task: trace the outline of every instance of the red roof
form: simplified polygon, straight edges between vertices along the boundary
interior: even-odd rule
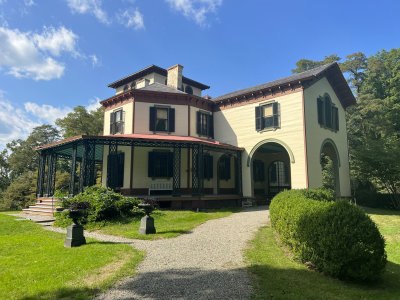
[[[217,141],[212,139],[208,139],[189,136],[162,135],[158,134],[121,134],[119,135],[107,135],[107,137],[116,137],[131,138],[136,140],[140,139],[147,140],[173,141],[176,142],[194,142],[206,144],[216,146],[236,148],[242,150],[242,148],[228,144]]]
[[[61,145],[65,144],[79,140],[88,139],[99,139],[97,140],[106,139],[116,139],[114,140],[122,139],[145,140],[159,141],[180,142],[188,142],[197,143],[224,148],[228,148],[236,150],[244,150],[243,148],[224,143],[221,143],[218,141],[210,139],[199,138],[190,136],[161,135],[157,134],[121,134],[119,135],[91,136],[83,135],[73,137],[63,140],[42,146],[35,148],[35,150],[39,150]]]

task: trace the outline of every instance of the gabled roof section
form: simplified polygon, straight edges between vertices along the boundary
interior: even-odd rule
[[[169,86],[155,82],[155,83],[149,85],[145,87],[139,89],[137,90],[150,91],[158,92],[171,93],[186,94],[188,94],[184,92],[174,88],[174,87]]]
[[[107,86],[111,88],[116,88],[123,85],[152,73],[157,73],[164,76],[167,76],[168,72],[166,69],[160,67],[155,65],[151,65],[151,66],[145,68],[132,74],[127,76],[112,83]],[[208,89],[211,87],[201,83],[188,78],[183,76],[182,78],[182,82],[198,88],[202,90]]]
[[[312,83],[317,80],[323,77],[326,77],[337,95],[343,106],[345,108],[356,103],[355,98],[337,63],[337,62],[325,65],[280,79],[269,82],[263,84],[240,90],[210,99],[215,102],[223,102],[226,100],[235,98],[239,96],[251,95],[256,92],[283,86],[300,83],[303,84],[308,82]]]

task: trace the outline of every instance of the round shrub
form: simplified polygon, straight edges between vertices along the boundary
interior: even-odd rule
[[[335,202],[322,191],[292,190],[283,192],[274,197],[270,206],[270,217],[272,226],[279,234],[283,243],[287,245],[296,258],[304,262],[311,262],[321,271],[329,275],[342,279],[369,281],[377,279],[383,273],[386,262],[386,256],[384,240],[374,222],[359,208],[344,200]]]
[[[300,244],[304,245],[300,252],[302,262],[310,261],[325,273],[334,277],[345,279],[367,281],[372,281],[378,279],[384,270],[386,262],[385,243],[376,225],[362,209],[351,204],[345,200],[340,200],[308,214],[304,214],[299,220],[299,229],[298,236]]]

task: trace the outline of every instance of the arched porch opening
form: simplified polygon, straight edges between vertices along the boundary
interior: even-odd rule
[[[273,142],[266,141],[265,143],[259,145],[252,153],[250,164],[251,170],[253,195],[254,195],[258,203],[269,203],[274,196],[280,192],[291,188],[291,175],[290,164],[294,159],[290,153],[292,152],[287,150],[287,145],[281,144],[275,141]]]
[[[325,139],[321,146],[320,156],[322,183],[322,187],[335,191],[336,196],[340,196],[340,183],[339,174],[340,160],[337,148],[334,142],[330,139]]]

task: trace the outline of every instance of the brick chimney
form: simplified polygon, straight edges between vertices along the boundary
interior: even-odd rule
[[[182,76],[183,66],[178,64],[167,69],[168,72],[167,77],[167,85],[175,88],[180,90],[182,87]]]

